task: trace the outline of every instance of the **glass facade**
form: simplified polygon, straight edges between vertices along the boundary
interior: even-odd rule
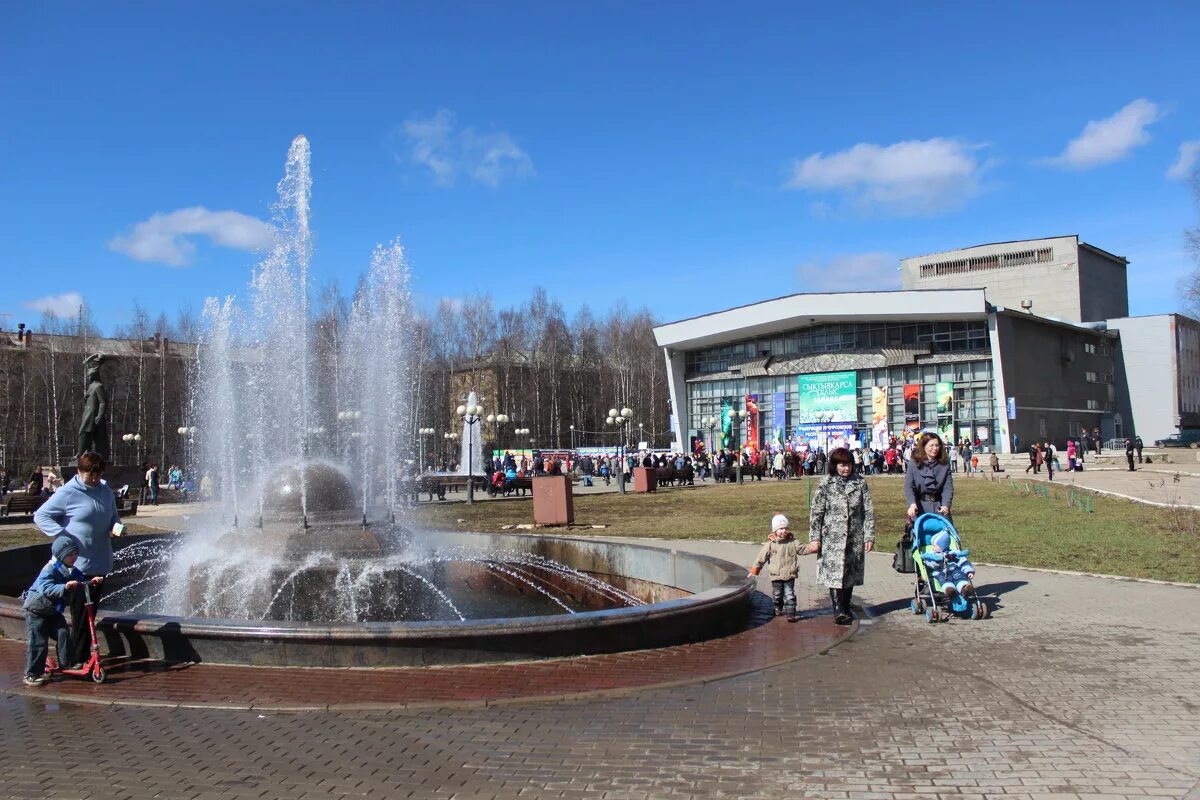
[[[993,365],[989,354],[980,353],[978,358],[939,364],[920,364],[855,370],[857,379],[857,427],[870,438],[873,386],[886,388],[889,433],[895,434],[905,428],[904,384],[918,384],[920,388],[920,422],[922,428],[937,428],[936,383],[952,383],[954,394],[954,438],[978,438],[991,447],[998,436],[998,421],[1003,410],[1003,400],[994,396]],[[796,432],[794,413],[799,404],[799,389],[795,374],[730,379],[692,380],[687,383],[687,411],[685,436],[701,436],[707,448],[714,448],[714,432],[700,424],[703,417],[720,416],[723,401],[731,400],[735,409],[743,408],[745,394],[757,394],[760,413],[759,427],[762,444],[776,442],[776,432],[782,428],[785,440]],[[775,408],[776,399],[782,394],[783,408]],[[851,371],[838,366],[837,371]]]
[[[939,322],[859,322],[816,325],[772,336],[739,341],[686,353],[686,377],[726,371],[732,366],[768,356],[779,358],[797,357],[823,353],[878,350],[886,347],[927,346],[933,354],[986,350],[989,346],[987,323],[981,320]]]

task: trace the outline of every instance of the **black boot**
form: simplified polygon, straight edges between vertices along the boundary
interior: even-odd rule
[[[852,621],[856,618],[851,607],[851,600],[853,591],[853,587],[848,587],[843,590],[841,612]]]
[[[842,588],[830,590],[833,603],[834,617],[835,624],[842,625],[850,624],[851,618],[848,613],[844,610],[848,602],[846,598],[846,590]]]

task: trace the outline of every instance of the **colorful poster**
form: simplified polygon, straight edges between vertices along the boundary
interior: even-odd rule
[[[795,434],[797,439],[808,444],[811,448],[820,448],[827,453],[838,447],[848,447],[853,442],[855,424],[851,422],[831,422],[827,423],[803,423],[797,426]]]
[[[733,423],[732,419],[733,409],[733,403],[732,398],[726,398],[722,400],[720,423],[721,427],[720,448],[729,448],[732,442]]]
[[[904,402],[905,425],[906,429],[914,433],[920,430],[921,425],[920,402],[921,384],[904,384],[903,394]]]
[[[953,384],[949,382],[937,382],[935,386],[936,404],[937,402],[936,412],[939,417],[946,416],[953,416],[953,407],[954,391]]]
[[[986,426],[977,426],[976,433],[976,438],[981,442],[988,442],[990,438],[990,429]]]
[[[747,439],[745,447],[756,452],[760,448],[759,429],[759,420],[758,395],[754,394],[746,394],[744,400],[744,406],[747,416]]]
[[[877,447],[886,447],[888,440],[887,387],[872,387],[872,423],[873,441]]]
[[[772,405],[772,422],[775,441],[780,447],[785,444],[787,436],[786,405],[786,394],[783,392],[777,392],[773,394]]]
[[[690,445],[690,451],[693,456],[698,456],[704,453],[706,450],[702,433],[698,432],[698,435],[693,435],[689,437]]]
[[[857,422],[857,373],[853,371],[801,375],[797,377],[799,393],[795,422],[799,424],[834,422]]]

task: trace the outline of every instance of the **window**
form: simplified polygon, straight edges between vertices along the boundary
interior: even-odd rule
[[[1086,382],[1091,383],[1097,383],[1097,373],[1092,371],[1085,371],[1085,378]]]
[[[1088,342],[1084,344],[1084,352],[1088,354],[1095,354],[1097,350],[1096,344]]]
[[[1100,407],[1099,402],[1093,399],[1087,399],[1087,410],[1099,410]]]
[[[1053,248],[1041,248],[1043,249],[1012,252],[935,262],[920,266],[920,277],[925,278],[1015,267],[1033,264],[1047,263],[1053,260]]]

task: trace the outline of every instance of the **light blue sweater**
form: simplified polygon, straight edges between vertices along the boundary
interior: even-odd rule
[[[111,487],[103,483],[96,487],[88,487],[77,474],[55,493],[35,512],[34,521],[37,527],[48,536],[69,535],[79,543],[79,556],[74,567],[87,576],[103,576],[112,571],[113,554],[110,535],[113,526],[120,521]]]

